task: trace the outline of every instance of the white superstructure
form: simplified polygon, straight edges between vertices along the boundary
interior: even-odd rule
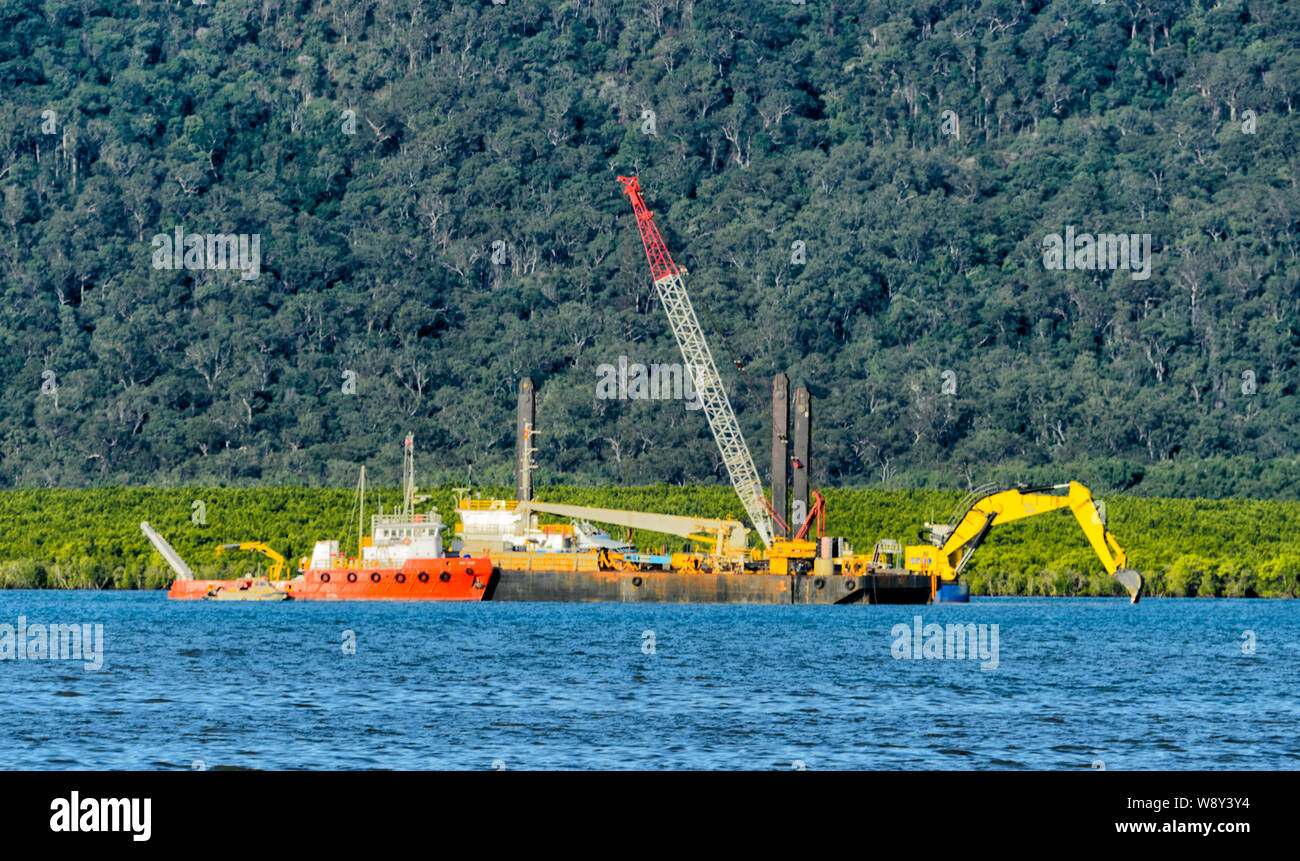
[[[413,461],[414,439],[409,433],[404,442],[403,487],[403,503],[400,511],[384,513],[382,509],[371,517],[370,538],[361,540],[361,568],[401,567],[407,560],[436,558],[444,556],[442,537],[444,524],[436,508],[431,506],[425,512],[417,513],[414,506],[427,497],[417,497]],[[309,565],[314,569],[349,567],[351,563],[342,552],[338,540],[316,541]]]
[[[539,525],[536,515],[519,510],[519,503],[513,500],[497,499],[482,500],[463,497],[458,501],[456,512],[460,519],[456,549],[470,554],[525,551],[560,553],[582,552],[603,549],[629,553],[633,548],[629,543],[612,538],[608,533],[584,521],[575,520],[568,524]]]

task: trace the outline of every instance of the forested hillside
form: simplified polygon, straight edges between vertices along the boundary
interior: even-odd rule
[[[142,2],[5,0],[0,10],[0,477],[4,486],[350,484],[361,459],[394,481],[401,435],[416,433],[423,479],[509,482],[515,384],[527,374],[539,382],[540,483],[631,484],[726,481],[703,415],[676,401],[599,400],[598,365],[679,361],[617,174],[636,173],[692,292],[757,461],[766,463],[771,374],[783,370],[815,395],[814,481],[818,484],[962,487],[996,477],[1078,477],[1142,494],[1298,496],[1300,204],[1300,59],[1294,6],[1277,0],[936,2],[605,0],[256,0]],[[1149,270],[1047,268],[1044,239],[1069,233],[1150,235]],[[258,271],[158,267],[157,234],[255,234]]]

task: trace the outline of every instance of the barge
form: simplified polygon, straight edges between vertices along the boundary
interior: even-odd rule
[[[779,556],[748,563],[727,560],[725,556],[695,553],[637,552],[628,540],[621,541],[577,516],[569,524],[538,524],[532,512],[547,509],[611,518],[621,516],[671,529],[677,516],[614,511],[499,499],[484,500],[462,497],[457,504],[457,549],[490,559],[496,572],[484,600],[556,602],[799,604],[926,604],[933,598],[934,579],[885,564],[898,549],[880,544],[871,557],[846,555],[811,558]],[[730,538],[739,523],[691,518],[696,527],[712,526]],[[804,542],[796,547],[806,553],[818,552],[816,542]],[[734,540],[743,541],[741,530]]]

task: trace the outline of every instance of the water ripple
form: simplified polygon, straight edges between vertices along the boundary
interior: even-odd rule
[[[87,672],[80,661],[1,660],[8,725],[22,730],[0,735],[0,765],[15,769],[286,769],[1090,769],[1294,769],[1299,761],[1296,648],[1300,641],[1300,604],[1285,601],[1171,600],[1001,599],[938,607],[761,607],[731,606],[299,604],[251,605],[236,617],[202,604],[168,603],[160,593],[0,592],[0,620],[104,624],[103,669]],[[982,668],[981,659],[895,659],[893,628],[920,615],[926,622],[999,625],[997,666]],[[1257,632],[1256,654],[1241,653],[1243,630]],[[355,632],[355,652],[343,651],[343,631]]]

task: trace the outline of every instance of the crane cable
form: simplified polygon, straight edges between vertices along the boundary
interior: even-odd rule
[[[738,378],[745,391],[745,395],[750,403],[758,403],[761,415],[770,422],[771,417],[770,406],[761,393],[756,393],[754,385],[747,372],[747,364],[734,357],[738,354],[732,348],[724,329],[720,326],[711,306],[702,291],[697,290],[692,294],[693,304],[702,310],[703,323],[711,330],[716,332],[722,346],[722,355],[724,359],[729,359],[732,366],[736,369]]]

